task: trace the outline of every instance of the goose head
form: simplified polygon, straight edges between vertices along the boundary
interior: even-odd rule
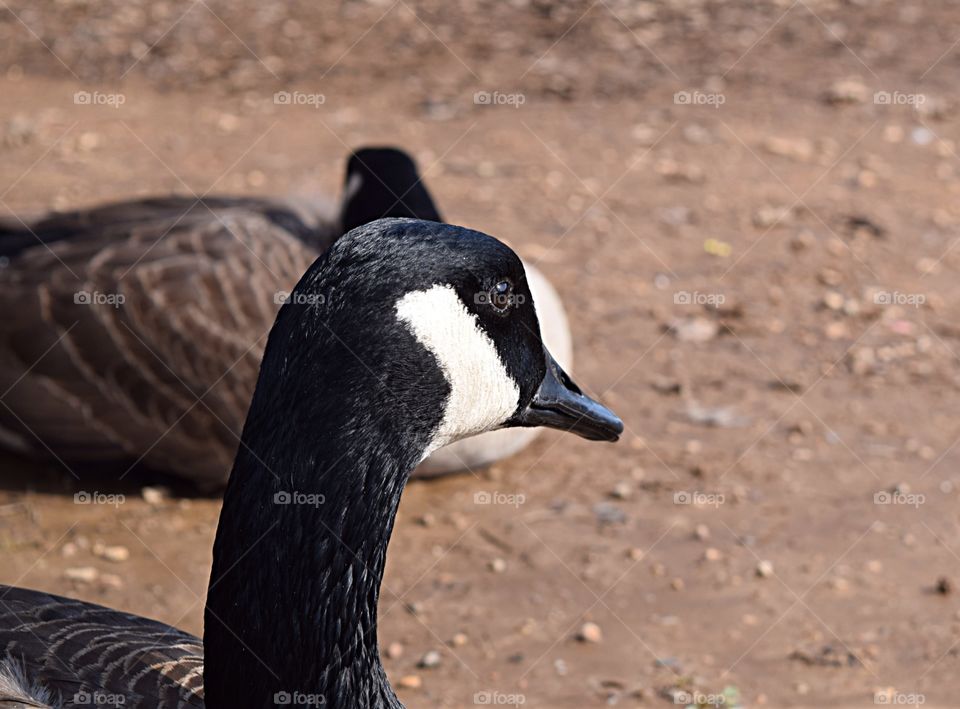
[[[582,391],[551,356],[542,339],[535,304],[521,260],[509,247],[487,234],[451,225],[415,219],[393,218],[370,222],[344,235],[304,276],[279,316],[275,330],[317,335],[312,342],[302,338],[295,352],[283,352],[288,368],[293,356],[312,372],[299,374],[306,382],[351,382],[353,414],[364,420],[383,411],[409,430],[396,433],[408,438],[419,432],[421,459],[436,449],[463,438],[499,428],[542,426],[575,433],[590,440],[616,441],[623,429],[621,419]],[[272,376],[271,352],[277,348],[268,345],[260,380]]]
[[[340,218],[341,229],[345,233],[357,227],[386,216],[416,218],[440,222],[442,219],[429,193],[423,184],[414,159],[403,150],[389,147],[366,147],[354,151],[347,162]]]
[[[435,273],[429,286],[407,292],[397,302],[396,313],[441,369],[449,389],[444,405],[444,415],[426,453],[465,437],[500,428],[542,426],[573,432],[587,439],[616,441],[623,429],[622,423],[610,410],[584,394],[549,353],[542,339],[535,304],[521,259],[504,244],[476,232],[445,232],[440,240],[454,257],[455,268],[447,265]]]

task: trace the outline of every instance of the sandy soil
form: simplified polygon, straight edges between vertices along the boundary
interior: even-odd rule
[[[960,706],[960,550],[957,398],[960,288],[956,73],[960,66],[960,9],[946,2],[626,2],[351,2],[325,5],[236,2],[55,2],[45,8],[20,0],[0,6],[0,211],[32,212],[142,194],[336,192],[347,148],[367,143],[395,143],[415,152],[447,218],[501,236],[544,269],[566,300],[575,333],[578,381],[621,413],[629,430],[620,444],[607,447],[547,433],[526,452],[487,471],[408,487],[391,547],[381,609],[381,643],[395,645],[385,663],[407,706],[464,707],[486,698],[538,707],[667,706],[679,690],[728,706],[863,707],[879,703]],[[159,499],[139,481],[117,484],[6,456],[0,498],[0,581],[50,590],[152,616],[198,633],[219,502],[177,487]],[[80,491],[125,496],[115,505],[74,503]],[[599,643],[576,639],[587,621],[600,627]],[[480,504],[484,492],[511,495],[515,504]],[[430,650],[440,651],[439,666],[417,667]],[[289,92],[297,106],[274,103],[276,91]]]

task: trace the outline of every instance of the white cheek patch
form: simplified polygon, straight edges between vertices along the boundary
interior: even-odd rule
[[[519,401],[519,388],[508,373],[492,341],[479,327],[475,316],[469,313],[452,287],[436,285],[427,290],[408,293],[396,305],[398,318],[410,328],[417,340],[435,356],[451,389],[442,421],[424,455],[459,439],[499,427],[515,412]]]

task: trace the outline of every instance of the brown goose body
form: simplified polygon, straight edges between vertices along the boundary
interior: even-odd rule
[[[221,200],[191,206],[193,200],[174,198],[123,204],[56,219],[54,239],[22,249],[0,273],[0,309],[8,315],[0,321],[0,391],[5,392],[0,409],[0,437],[9,446],[35,454],[53,456],[69,466],[88,462],[140,465],[189,478],[207,488],[225,483],[256,379],[265,340],[282,297],[334,236],[327,223],[314,227],[309,243],[289,225],[295,224],[306,233],[311,227],[288,211],[288,220],[276,220],[277,203],[255,200]],[[42,239],[45,225],[42,221],[31,229]]]
[[[163,623],[89,603],[32,590],[0,585],[0,649],[4,658],[0,665],[0,707],[32,707],[135,706],[159,709],[203,708],[203,645],[200,639]],[[43,677],[39,684],[32,678]]]

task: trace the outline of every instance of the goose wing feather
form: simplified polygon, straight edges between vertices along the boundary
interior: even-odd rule
[[[111,203],[92,208],[56,213],[28,219],[14,216],[0,218],[0,255],[12,257],[41,243],[49,245],[63,240],[123,238],[132,230],[148,226],[163,229],[175,224],[185,226],[208,222],[213,214],[227,210],[240,210],[261,214],[278,226],[292,233],[320,250],[329,245],[338,234],[334,205],[321,199],[269,199],[250,197],[204,197],[199,199],[183,196],[172,195]]]
[[[5,666],[17,666],[26,683],[60,700],[51,702],[55,706],[117,706],[165,709],[203,707],[203,652],[201,639],[162,623],[88,603],[31,590],[0,585],[0,650],[7,659]]]
[[[86,215],[72,215],[75,232],[68,238],[55,238],[21,251],[0,274],[0,308],[10,316],[0,321],[0,423],[5,438],[40,453],[50,453],[67,463],[89,461],[143,462],[146,466],[175,473],[211,487],[225,483],[254,384],[266,336],[277,311],[276,293],[291,288],[318,253],[263,210],[237,205],[172,216],[167,202],[140,202],[139,220],[122,205],[97,221]],[[39,223],[39,238],[53,233]]]

